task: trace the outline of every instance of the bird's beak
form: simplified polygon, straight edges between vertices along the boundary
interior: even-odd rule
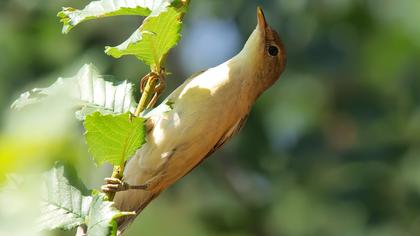
[[[267,23],[265,18],[264,13],[261,7],[258,7],[257,10],[257,15],[258,25],[261,31],[264,32],[267,26]]]

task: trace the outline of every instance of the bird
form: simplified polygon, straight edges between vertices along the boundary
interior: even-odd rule
[[[232,138],[244,126],[246,119],[258,97],[275,83],[285,69],[286,61],[286,51],[278,33],[268,25],[262,9],[257,7],[257,25],[249,37],[241,51],[234,57],[219,65],[192,76],[176,89],[159,105],[146,114],[148,127],[146,138],[147,142],[141,147],[127,163],[125,167],[123,180],[108,177],[102,191],[115,193],[114,206],[121,211],[134,211],[135,215],[118,218],[118,235],[122,235],[125,230],[147,205],[161,193],[191,171]]]

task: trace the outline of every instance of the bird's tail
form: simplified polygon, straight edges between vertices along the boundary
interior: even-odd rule
[[[121,211],[134,211],[136,214],[132,216],[125,216],[117,219],[118,227],[118,231],[117,235],[122,235],[123,233],[132,222],[150,202],[160,194],[160,192],[153,192],[138,190],[127,190],[129,191],[121,192],[117,193],[114,199],[115,207]]]

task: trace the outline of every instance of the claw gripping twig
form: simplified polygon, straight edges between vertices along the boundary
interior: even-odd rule
[[[142,94],[137,108],[134,114],[135,116],[139,116],[146,108],[152,108],[155,104],[158,98],[163,91],[165,87],[165,71],[161,70],[159,73],[155,72],[151,72],[142,78],[140,83],[140,87]],[[120,163],[122,164],[114,166],[113,172],[111,178],[121,179],[123,178],[123,174],[125,163]],[[109,201],[113,201],[115,196],[115,192],[106,192]]]

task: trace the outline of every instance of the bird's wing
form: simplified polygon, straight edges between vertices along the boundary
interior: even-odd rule
[[[248,117],[248,115],[247,115],[241,119],[225,133],[212,149],[211,149],[203,159],[205,159],[208,157],[220,148],[227,142],[235,135],[240,131],[245,124]]]
[[[241,119],[225,133],[215,145],[192,169],[187,172],[184,176],[188,174],[198,166],[205,160],[210,156],[216,151],[219,149],[227,142],[236,134],[239,132],[246,122],[248,115],[246,115]]]

